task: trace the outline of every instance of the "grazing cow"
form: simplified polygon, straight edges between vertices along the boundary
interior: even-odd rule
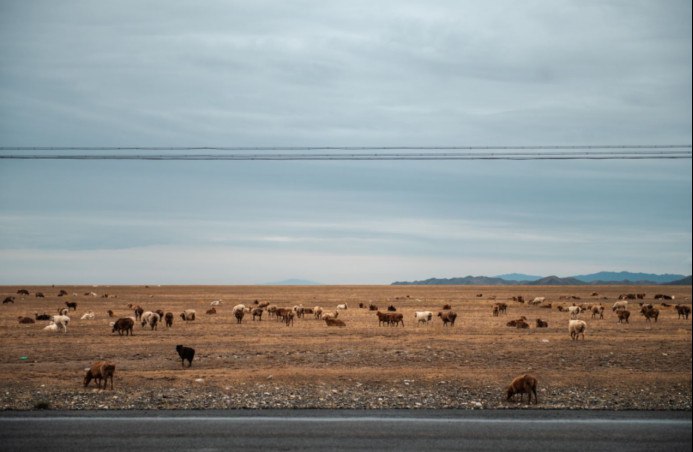
[[[192,348],[181,345],[177,345],[176,348],[177,353],[178,353],[182,363],[182,367],[184,367],[184,361],[188,359],[189,365],[188,367],[191,367],[193,359],[196,351]]]

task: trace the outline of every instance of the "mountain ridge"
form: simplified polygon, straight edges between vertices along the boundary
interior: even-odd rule
[[[562,277],[552,275],[533,280],[527,279],[532,276],[518,273],[512,273],[493,277],[468,275],[464,277],[442,278],[430,278],[418,281],[397,281],[390,285],[665,285],[669,284],[678,285],[691,285],[691,275],[687,276],[675,274],[665,274],[661,275],[644,273],[620,272],[598,272],[593,274]],[[511,276],[519,279],[505,279],[500,276]]]

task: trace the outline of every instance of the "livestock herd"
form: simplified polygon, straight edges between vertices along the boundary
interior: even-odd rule
[[[237,304],[229,310],[236,324],[242,324],[247,315],[254,322],[272,319],[289,327],[294,326],[295,319],[315,319],[324,321],[326,327],[346,327],[350,311],[347,303],[338,303],[333,310],[321,306],[305,307],[301,304],[283,307],[266,301],[255,300],[246,304]],[[591,320],[604,320],[605,306],[596,298],[598,294],[592,293],[592,302],[575,304],[579,297],[571,296],[572,304],[568,306],[547,302],[547,296],[535,297],[514,296],[507,299],[534,309],[554,309],[567,314],[568,330],[571,340],[585,339],[587,322],[579,318],[584,313],[591,314]],[[686,304],[668,304],[665,300],[674,300],[674,296],[659,294],[652,297],[660,303],[645,303],[646,294],[622,294],[610,307],[616,322],[626,324],[630,323],[629,300],[637,305],[640,314],[646,323],[657,322],[662,309],[675,310],[679,319],[688,319],[691,312],[690,306]],[[126,307],[132,311],[132,316],[116,316],[113,310],[118,310],[118,305],[104,311],[108,318],[114,318],[109,323],[112,332],[120,336],[133,336],[136,322],[154,332],[161,325],[168,329],[172,328],[176,316],[172,311],[156,310],[145,310],[142,306],[129,303]],[[49,321],[43,331],[66,333],[71,320],[69,316],[70,311],[77,313],[77,301],[65,301],[57,310],[57,314],[35,313],[34,317],[20,316],[18,320],[20,324],[31,324],[39,320]],[[415,310],[406,317],[412,319],[416,328],[428,326],[437,316],[445,327],[454,327],[458,316],[450,304],[444,304],[440,310]],[[405,327],[405,314],[391,303],[383,312],[373,303],[368,304],[360,303],[358,309],[372,311],[379,326],[394,327]],[[84,379],[85,388],[93,379],[99,388],[106,389],[108,380],[112,389],[115,364],[108,361],[98,361],[89,368]],[[528,394],[530,404],[533,394],[535,404],[537,379],[530,375],[520,375],[507,387],[507,400],[518,394]],[[183,366],[191,367],[195,352],[193,348],[176,344],[176,350]],[[495,301],[497,296],[492,296],[491,315],[497,318],[508,313],[509,303]],[[195,309],[185,309],[177,315],[184,323],[200,321]],[[214,316],[224,311],[223,301],[214,300],[209,303],[210,307],[204,311],[206,316]],[[530,325],[525,315],[504,323],[510,328],[529,329]],[[95,320],[99,316],[92,310],[87,310],[81,315],[80,320]],[[536,318],[534,329],[549,328],[548,321]],[[3,304],[14,303],[17,299],[15,295],[5,297]],[[29,292],[24,289],[17,291],[17,296],[29,296]],[[46,298],[42,292],[36,292],[36,298]],[[57,296],[62,297],[69,294],[62,290]],[[95,297],[96,293],[88,292],[83,295]],[[461,304],[463,315],[465,310]]]

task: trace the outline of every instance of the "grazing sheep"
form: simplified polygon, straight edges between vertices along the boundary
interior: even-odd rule
[[[686,320],[687,319],[691,312],[691,308],[689,306],[685,305],[677,304],[675,306],[678,316],[677,318],[679,319],[683,316]],[[661,304],[664,305],[664,303]]]
[[[443,326],[445,327],[450,322],[450,326],[454,326],[457,315],[454,311],[441,311],[437,314],[438,318],[439,316],[443,322]]]
[[[136,320],[140,320],[143,313],[144,313],[144,309],[140,306],[138,305],[133,308]]]
[[[529,374],[525,374],[520,376],[515,377],[507,388],[506,391],[507,397],[506,401],[510,401],[515,394],[520,394],[520,402],[523,401],[524,394],[528,394],[528,404],[531,404],[532,394],[534,395],[535,404],[538,404],[537,393],[537,379]]]
[[[338,307],[335,307],[339,310],[347,310],[348,308],[348,307],[347,303],[343,303],[336,306]]]
[[[323,311],[322,307],[318,306],[316,306],[313,308],[314,316],[316,319],[320,319],[322,317]]]
[[[620,311],[616,311],[616,312],[618,319],[618,323],[629,323],[629,321],[630,311],[626,310],[618,310]]]
[[[113,325],[112,329],[112,333],[117,331],[121,337],[125,332],[125,335],[133,335],[134,320],[129,317],[124,318],[119,318]]]
[[[569,320],[569,332],[572,340],[578,340],[580,335],[582,335],[583,342],[585,338],[584,334],[587,325],[585,321],[581,320]]]
[[[572,319],[577,319],[582,310],[580,306],[569,306],[567,309]]]
[[[148,311],[143,314],[141,318],[141,324],[143,328],[147,324],[149,325],[151,330],[159,329],[157,327],[160,320],[160,315],[155,312]]]
[[[604,318],[603,312],[604,313],[605,307],[600,305],[598,306],[592,306],[591,310],[592,312],[592,319],[593,319],[598,316],[599,316],[599,320]]]
[[[654,299],[658,299],[673,300],[675,299],[675,296],[663,294],[656,294],[654,297]]]
[[[15,297],[13,296],[8,296],[3,300],[3,304],[11,303],[14,304]]]
[[[241,324],[244,316],[245,315],[245,311],[244,309],[240,309],[233,312],[234,317],[236,318],[237,324]]]
[[[87,387],[93,378],[96,383],[98,388],[105,390],[109,379],[111,382],[111,390],[113,390],[113,378],[115,370],[115,364],[107,361],[98,361],[91,365],[84,378],[84,387]],[[101,382],[103,382],[103,388],[101,388]]]
[[[537,318],[536,321],[536,327],[539,328],[547,328],[548,326],[548,322],[540,319],[541,318]]]
[[[493,305],[495,309],[497,306],[497,309],[499,314],[507,314],[507,307],[508,307],[507,303],[502,302],[498,302]]]
[[[627,309],[628,305],[628,301],[626,300],[622,300],[614,303],[612,307],[612,311],[625,310]]]
[[[79,319],[84,320],[93,320],[95,319],[95,315],[93,311],[89,310]]]
[[[290,326],[289,325],[293,326],[295,314],[293,311],[289,311],[284,314],[283,318],[286,325],[286,326]]]
[[[246,312],[250,312],[250,309],[243,304],[237,304],[239,305],[235,305],[232,309],[232,314],[234,314],[238,311],[240,310]]]
[[[177,345],[176,350],[178,354],[181,359],[182,365],[184,368],[184,361],[187,360],[189,361],[189,367],[191,367],[193,359],[196,351],[192,348],[181,345]]]
[[[72,308],[75,312],[77,307],[77,302],[67,302],[66,300],[65,304],[68,309]]]
[[[174,314],[171,312],[167,312],[164,317],[166,327],[168,328],[172,327],[173,322],[174,318]]]
[[[659,314],[659,310],[656,308],[650,305],[646,305],[641,308],[640,314],[643,315],[648,323],[650,322],[653,317],[656,324]]]
[[[18,316],[18,322],[21,324],[31,324],[35,323],[35,320],[29,317],[22,316]]]
[[[210,302],[210,305],[213,306],[218,306],[223,302],[220,300],[214,300]]]
[[[325,320],[326,325],[329,326],[346,327],[345,322],[340,319],[335,319],[330,317],[326,317]]]
[[[399,313],[384,313],[377,311],[376,313],[379,320],[379,326],[386,325],[393,326],[397,326],[400,322],[404,328],[403,314]]]
[[[433,314],[431,311],[417,311],[414,313],[414,317],[417,322],[417,325],[422,324],[420,323],[427,324],[432,320]]]
[[[185,321],[194,321],[195,319],[196,311],[193,309],[188,309],[179,315]]]
[[[251,310],[252,320],[255,321],[257,316],[259,322],[260,321],[261,321],[264,310],[262,308],[256,307]]]
[[[207,315],[212,315],[217,314],[217,312],[215,308],[213,307],[209,309],[206,312]]]

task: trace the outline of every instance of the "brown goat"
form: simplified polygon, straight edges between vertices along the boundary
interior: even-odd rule
[[[630,311],[626,310],[618,310],[620,311],[616,311],[616,312],[618,319],[618,323],[629,323],[629,321]]]
[[[207,315],[212,315],[217,313],[216,309],[213,307],[209,309],[206,312]]]
[[[536,327],[539,328],[547,328],[548,326],[548,322],[540,319],[541,318],[537,318],[536,321]]]
[[[650,322],[653,317],[656,324],[659,314],[659,309],[655,308],[650,305],[647,305],[642,307],[640,312],[645,318],[648,323]]]
[[[689,306],[685,305],[677,304],[678,305],[674,305],[678,315],[679,320],[682,316],[686,319],[687,319],[691,312],[691,308]],[[664,305],[664,303],[661,304]]]
[[[443,326],[447,326],[448,323],[450,323],[450,326],[454,326],[454,325],[457,315],[454,311],[442,311],[438,313],[438,317],[440,317],[443,322]]]
[[[87,387],[89,383],[93,378],[96,383],[98,388],[105,390],[110,377],[111,385],[111,390],[113,390],[113,377],[115,370],[115,364],[107,361],[98,361],[91,365],[90,369],[87,372],[84,379],[84,386]],[[101,382],[103,382],[103,388],[101,388]]]
[[[515,394],[520,394],[520,403],[523,400],[524,394],[528,394],[528,403],[531,403],[532,394],[534,394],[535,405],[538,403],[537,394],[537,379],[529,374],[525,374],[520,376],[515,377],[506,390],[507,396],[507,401],[510,401]]]

